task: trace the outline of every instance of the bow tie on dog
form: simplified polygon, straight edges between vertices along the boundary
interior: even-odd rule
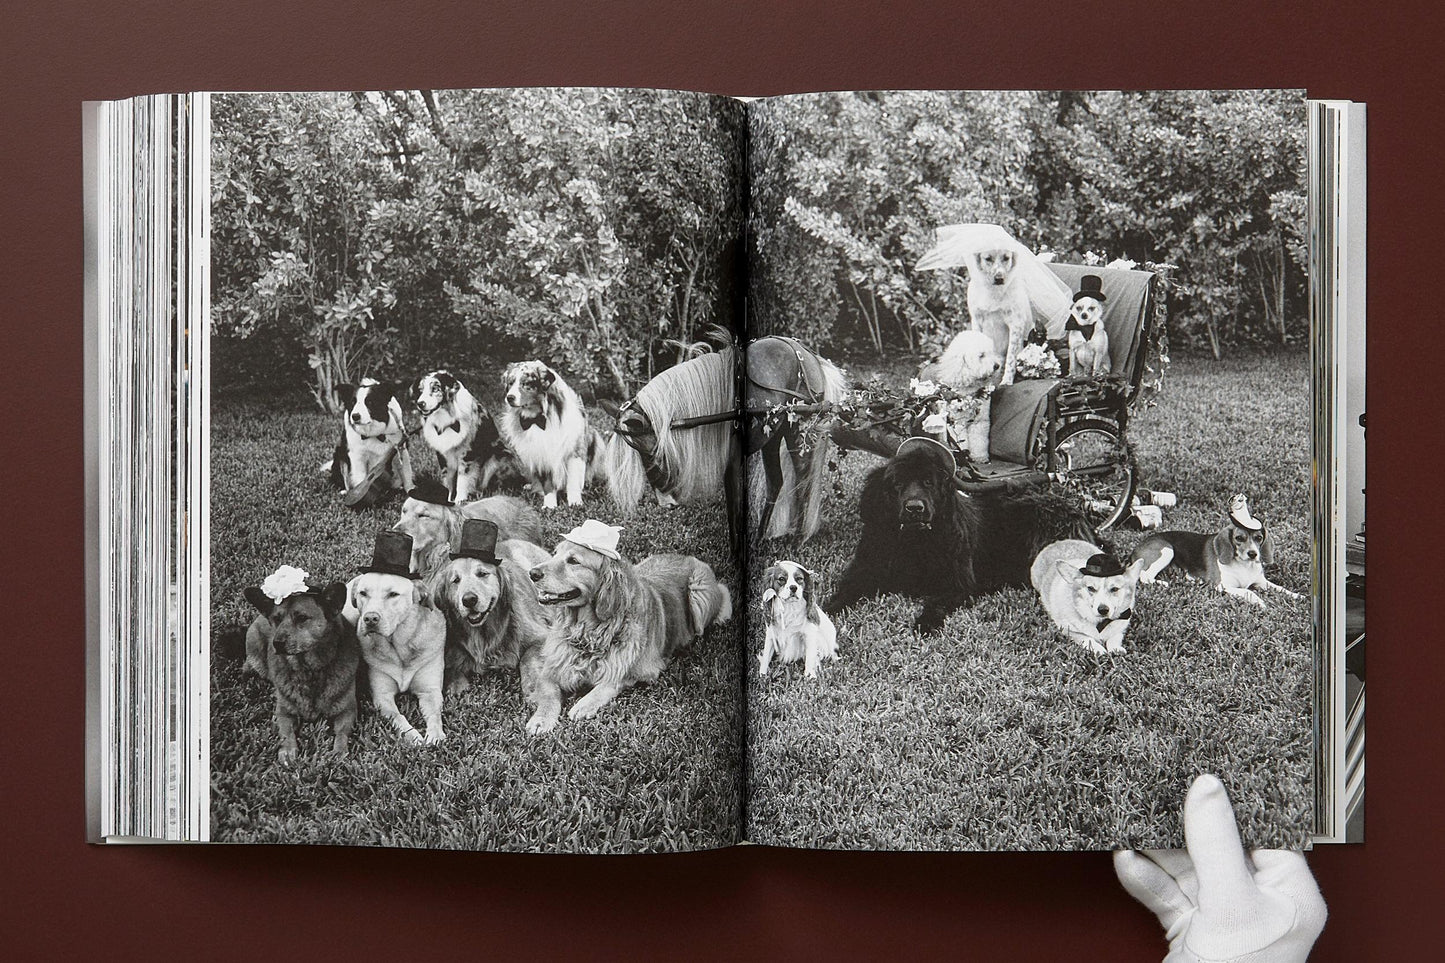
[[[1087,324],[1083,324],[1071,316],[1065,325],[1065,331],[1078,331],[1086,341],[1093,339],[1095,330],[1097,326],[1097,322]]]
[[[547,426],[547,419],[545,414],[540,412],[535,415],[518,414],[518,421],[522,430],[527,430],[533,427],[537,427],[545,430]]]

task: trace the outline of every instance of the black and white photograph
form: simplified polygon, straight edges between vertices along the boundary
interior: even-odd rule
[[[1311,424],[1304,103],[1301,91],[1058,92],[836,92],[771,98],[750,105],[749,336],[790,336],[845,372],[848,394],[840,405],[802,398],[771,410],[830,471],[817,526],[753,544],[746,571],[756,604],[748,608],[748,839],[762,844],[849,849],[1099,849],[1180,844],[1179,800],[1199,772],[1222,777],[1250,845],[1301,847],[1313,830],[1313,614],[1311,595]]]
[[[742,838],[741,592],[722,480],[731,465],[736,383],[731,345],[742,325],[745,108],[731,97],[643,90],[513,90],[217,95],[213,98],[210,581],[213,664],[210,718],[212,840],[592,853],[672,851],[728,846]],[[718,416],[703,424],[668,429],[687,415]]]

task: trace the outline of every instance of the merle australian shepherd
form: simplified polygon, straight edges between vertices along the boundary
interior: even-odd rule
[[[503,442],[515,457],[522,472],[535,490],[542,494],[544,510],[557,507],[559,494],[564,494],[569,505],[581,505],[583,488],[594,465],[600,465],[598,455],[599,437],[589,423],[580,397],[555,370],[542,362],[533,360],[509,364],[502,375],[505,406],[495,419]]]
[[[494,422],[481,405],[459,379],[446,370],[437,370],[422,376],[411,386],[411,401],[422,417],[422,437],[437,454],[438,464],[451,501],[459,505],[473,497],[485,494],[509,459]]]
[[[915,627],[921,632],[937,631],[951,612],[977,597],[1008,586],[1029,587],[1029,564],[1044,546],[1060,538],[1097,539],[1081,504],[1066,495],[1042,488],[967,496],[956,488],[953,455],[939,443],[919,438],[904,442],[887,464],[872,471],[859,498],[863,529],[854,557],[823,609],[835,613],[864,598],[890,592],[923,599],[924,605]]]

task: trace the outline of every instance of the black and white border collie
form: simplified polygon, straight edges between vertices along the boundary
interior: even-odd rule
[[[411,400],[422,417],[422,437],[437,454],[439,467],[451,501],[457,505],[487,492],[506,458],[495,424],[470,392],[456,377],[446,370],[436,370],[420,377],[411,388]]]
[[[594,458],[599,446],[599,437],[588,421],[580,397],[557,372],[541,361],[512,362],[501,375],[506,405],[496,419],[496,425],[503,441],[517,460],[522,473],[534,489],[542,494],[544,510],[557,507],[559,493],[565,492],[568,505],[581,505],[583,487],[589,479],[591,466],[601,463]]]
[[[330,480],[337,488],[348,490],[366,478],[375,465],[386,456],[390,447],[401,442],[405,436],[405,424],[396,384],[364,378],[359,385],[339,384],[332,389],[341,409],[342,430],[330,466]],[[409,489],[413,483],[412,468],[407,448],[397,447],[394,468],[399,474],[397,480],[403,489]]]

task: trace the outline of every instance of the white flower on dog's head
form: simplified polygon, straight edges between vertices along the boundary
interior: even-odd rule
[[[282,565],[261,583],[260,588],[262,593],[278,604],[292,595],[309,591],[306,579],[310,576],[306,571],[290,565]]]
[[[910,378],[910,391],[917,397],[926,397],[935,394],[939,391],[939,386],[936,382],[926,379]]]

